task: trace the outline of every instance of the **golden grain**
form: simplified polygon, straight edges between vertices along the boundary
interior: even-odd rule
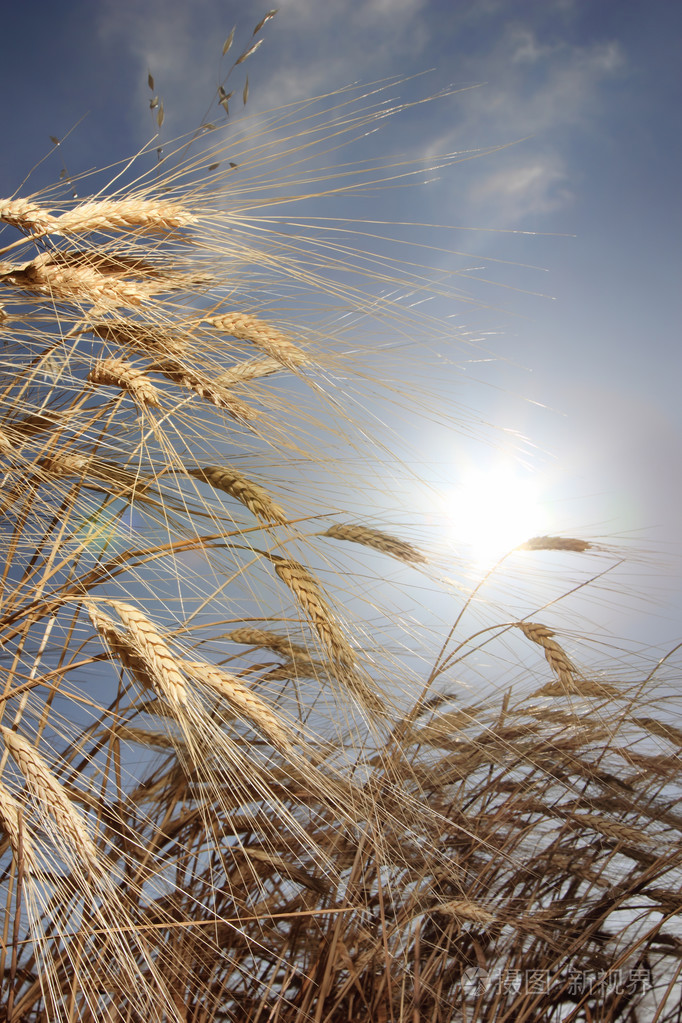
[[[129,392],[135,401],[143,407],[160,407],[160,394],[158,390],[144,373],[122,359],[104,359],[96,362],[89,372],[87,378],[91,383],[118,387]]]
[[[554,550],[578,552],[579,553],[594,549],[594,544],[587,541],[575,538],[552,536],[539,536],[530,539],[517,547],[516,550],[541,551],[550,551]]]
[[[192,391],[211,404],[226,411],[237,420],[249,421],[259,418],[260,413],[256,410],[230,393],[228,389],[212,381],[204,375],[176,360],[168,359],[163,359],[152,364],[151,369],[161,373],[168,379],[175,383]]]
[[[9,839],[14,855],[17,860],[21,857],[24,871],[34,874],[38,869],[34,844],[25,827],[24,814],[24,808],[0,783],[0,824]]]
[[[525,622],[518,622],[517,626],[529,640],[539,645],[543,648],[547,662],[559,678],[560,682],[569,689],[574,685],[575,669],[565,652],[554,638],[554,631],[539,623]]]
[[[287,520],[286,514],[271,498],[266,489],[252,482],[233,467],[227,466],[214,466],[209,465],[187,469],[188,474],[195,478],[208,483],[215,488],[224,491],[244,505],[259,519],[267,523],[285,524]]]
[[[15,732],[4,726],[0,726],[6,747],[12,755],[26,781],[29,790],[47,813],[53,818],[62,841],[65,845],[73,848],[91,869],[100,869],[100,864],[97,849],[89,835],[83,819],[72,803],[63,786],[59,783],[33,745]]]
[[[272,743],[280,752],[290,752],[292,748],[291,737],[270,707],[238,678],[232,674],[207,663],[183,661],[183,669],[190,677],[200,680],[225,699],[235,712],[249,719]]]
[[[358,524],[343,524],[339,523],[332,526],[322,535],[333,538],[357,543],[374,549],[408,563],[426,563],[427,558],[413,546],[409,543],[377,530]]]
[[[162,355],[180,357],[187,353],[189,339],[176,331],[156,326],[150,326],[132,321],[113,319],[93,323],[88,326],[87,331],[106,341],[137,349],[153,355]]]
[[[31,201],[22,199],[14,199],[12,200],[0,200],[0,220],[34,236],[39,236],[49,232],[53,227],[55,219],[50,213]]]
[[[283,367],[279,359],[267,358],[246,360],[237,363],[216,377],[216,382],[224,386],[228,386],[245,383],[253,379],[263,378],[282,371]]]
[[[292,367],[301,365],[309,361],[305,353],[282,333],[255,316],[237,312],[231,312],[203,320],[213,327],[238,339],[249,341],[261,349],[269,356],[285,366]]]
[[[164,232],[190,226],[196,222],[195,216],[181,205],[170,201],[127,198],[120,200],[98,200],[85,202],[54,219],[50,232],[65,235],[96,232],[103,232],[134,229],[139,232]]]

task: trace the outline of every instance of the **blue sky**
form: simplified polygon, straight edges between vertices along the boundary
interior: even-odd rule
[[[282,0],[277,16],[263,29],[263,46],[233,77],[238,94],[249,71],[251,114],[349,84],[433,71],[392,90],[407,101],[447,88],[466,90],[396,118],[351,152],[431,158],[435,153],[495,148],[491,154],[447,168],[426,186],[360,203],[347,214],[457,226],[430,236],[444,250],[465,251],[466,258],[438,252],[420,257],[439,273],[475,268],[461,284],[476,301],[434,310],[453,324],[452,350],[438,353],[462,366],[455,397],[502,430],[529,438],[529,472],[551,510],[550,531],[633,539],[641,549],[656,552],[655,568],[644,567],[634,583],[661,601],[641,627],[652,642],[670,642],[682,635],[679,609],[682,547],[682,432],[680,316],[682,205],[679,199],[682,7],[664,0],[569,0],[445,2],[441,0]],[[30,178],[21,195],[55,180],[64,162],[71,174],[128,155],[146,142],[152,130],[147,75],[150,71],[164,103],[166,140],[193,129],[204,115],[218,85],[220,48],[233,25],[237,25],[234,53],[242,52],[267,5],[206,0],[68,0],[11,7],[3,15],[1,72],[5,145],[0,153],[0,191],[12,195],[30,169],[52,149],[48,136],[70,137]],[[431,425],[427,436],[441,461],[439,478],[494,463],[500,448],[436,436]],[[499,361],[468,363],[456,340],[459,333],[485,337]]]

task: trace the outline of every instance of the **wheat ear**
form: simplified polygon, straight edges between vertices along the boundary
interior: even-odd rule
[[[181,357],[188,351],[189,339],[177,332],[158,326],[151,326],[123,319],[112,319],[93,322],[87,327],[87,331],[105,341],[114,343],[124,347],[130,347],[157,356]]]
[[[266,489],[254,483],[233,467],[208,466],[187,469],[190,476],[208,483],[215,488],[224,491],[247,507],[253,515],[265,522],[284,524],[288,521],[286,514],[270,497]]]
[[[408,563],[426,563],[427,559],[424,555],[408,542],[360,524],[343,524],[339,523],[332,526],[322,535],[341,540],[353,542],[369,547]]]
[[[144,407],[160,407],[160,393],[145,374],[122,359],[105,359],[97,361],[88,374],[87,380],[94,384],[113,386],[126,390],[138,404]]]
[[[12,200],[0,200],[0,220],[24,232],[35,236],[47,233],[52,229],[55,219],[50,213],[31,201],[23,199],[14,199]]]
[[[38,868],[33,844],[23,823],[23,807],[7,790],[4,786],[0,783],[0,824],[6,833],[16,859],[23,858],[23,866],[25,871],[31,873],[37,872]]]
[[[296,597],[306,612],[328,652],[333,670],[338,680],[350,688],[367,709],[377,712],[385,710],[382,701],[358,673],[354,653],[323,596],[319,585],[310,572],[298,562],[275,555],[266,555],[274,565],[276,573]]]
[[[216,378],[216,382],[224,386],[238,385],[254,379],[264,378],[279,372],[284,368],[279,360],[268,357],[267,358],[246,360],[236,363]]]
[[[230,312],[216,317],[205,319],[205,323],[240,340],[245,340],[251,342],[282,365],[289,366],[298,366],[309,361],[305,353],[282,333],[255,316],[237,312]]]
[[[539,645],[543,648],[547,662],[569,692],[575,686],[575,668],[563,649],[554,638],[554,631],[539,623],[525,622],[518,622],[517,626],[529,640]]]
[[[134,229],[138,232],[164,232],[190,226],[196,221],[195,216],[178,203],[153,199],[141,199],[128,198],[120,200],[98,200],[86,202],[53,219],[53,225],[49,232],[64,235]]]
[[[121,634],[107,617],[103,615],[91,604],[86,604],[92,623],[116,655],[127,648],[130,657],[125,665],[141,680],[151,680],[154,689],[174,707],[186,706],[188,699],[188,692],[184,677],[177,668],[176,659],[152,622],[137,608],[127,603],[113,600],[109,604],[115,609],[126,629],[125,635]],[[137,675],[142,668],[142,675]]]
[[[173,382],[192,391],[213,405],[226,411],[237,420],[248,421],[259,418],[260,414],[257,410],[232,395],[226,387],[187,367],[177,360],[171,359],[163,359],[152,364],[149,368],[161,373]]]
[[[230,673],[203,662],[182,662],[183,668],[188,675],[203,682],[215,692],[225,698],[235,712],[244,716],[254,723],[279,751],[287,753],[292,751],[291,739],[277,717],[268,705],[248,688],[242,681]]]
[[[73,848],[91,869],[100,869],[101,866],[95,844],[90,837],[80,814],[73,805],[64,788],[53,775],[45,762],[31,743],[8,728],[0,726],[6,746],[19,768],[27,784],[29,791],[54,820],[57,826],[63,845],[68,848]]]

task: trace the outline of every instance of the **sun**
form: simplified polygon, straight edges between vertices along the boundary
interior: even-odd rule
[[[499,461],[484,467],[468,467],[448,493],[444,510],[451,540],[457,545],[466,548],[470,560],[481,567],[491,566],[508,552],[532,537],[545,534],[550,531],[550,515],[538,481],[531,472],[511,461]]]

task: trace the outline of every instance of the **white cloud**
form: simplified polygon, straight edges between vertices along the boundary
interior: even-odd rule
[[[515,157],[515,161],[501,170],[486,174],[478,179],[469,191],[469,200],[480,209],[485,208],[497,226],[501,227],[522,222],[527,216],[545,214],[555,211],[570,202],[572,193],[568,185],[568,174],[559,156],[536,154],[525,160],[522,153]]]

